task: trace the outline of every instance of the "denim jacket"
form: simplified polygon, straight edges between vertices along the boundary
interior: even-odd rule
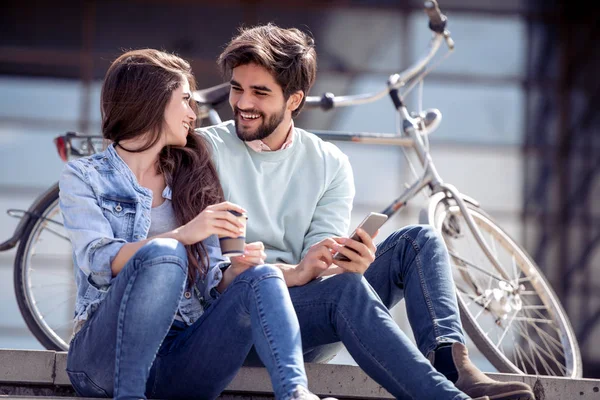
[[[136,178],[125,162],[119,156],[111,144],[105,151],[67,163],[59,180],[60,196],[59,205],[63,216],[64,224],[73,247],[73,259],[77,288],[75,311],[75,331],[88,319],[108,293],[113,279],[110,265],[124,244],[143,240],[147,238],[151,220],[152,191],[139,185]],[[190,325],[202,315],[205,309],[218,295],[216,288],[222,278],[222,268],[229,265],[229,259],[222,255],[217,237],[213,235],[203,241],[210,263],[207,276],[203,279],[198,279],[192,289],[187,289],[179,305],[179,313],[186,324]],[[171,199],[171,190],[168,185],[162,193],[163,198]]]

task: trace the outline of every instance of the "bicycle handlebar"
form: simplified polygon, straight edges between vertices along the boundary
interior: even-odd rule
[[[430,20],[429,24],[429,28],[433,31],[440,34],[444,33],[447,21],[447,17],[441,13],[438,5],[436,0],[427,0],[424,4],[425,10]]]
[[[310,108],[320,108],[326,111],[334,108],[365,104],[376,101],[389,94],[391,90],[397,89],[403,86],[422,72],[438,51],[443,39],[451,51],[454,45],[449,32],[445,29],[448,18],[441,13],[437,4],[436,0],[427,0],[424,4],[425,10],[429,18],[429,27],[434,33],[428,54],[424,56],[405,70],[400,73],[391,75],[388,80],[388,85],[385,89],[375,93],[341,96],[336,96],[332,93],[328,92],[320,96],[306,96],[305,107]]]

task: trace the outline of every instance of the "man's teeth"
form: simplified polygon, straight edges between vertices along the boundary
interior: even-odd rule
[[[243,118],[246,119],[256,119],[260,117],[260,115],[256,114],[252,114],[240,113]]]
[[[191,128],[190,127],[190,125],[186,123],[183,123],[184,127],[187,129]]]

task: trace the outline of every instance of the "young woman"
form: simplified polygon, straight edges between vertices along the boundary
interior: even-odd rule
[[[259,242],[246,244],[245,255],[228,260],[221,255],[217,235],[238,237],[243,227],[230,211],[245,212],[241,206],[223,201],[223,193],[204,140],[193,133],[195,114],[191,96],[194,82],[189,64],[177,56],[151,49],[126,52],[109,67],[102,89],[101,100],[103,136],[112,142],[104,152],[67,163],[60,180],[60,206],[73,248],[77,285],[74,335],[68,355],[67,372],[77,393],[82,396],[126,399],[153,398],[215,398],[235,376],[253,345],[269,371],[276,398],[317,398],[308,391],[301,349],[299,327],[282,274],[278,268],[264,264],[264,245]]]

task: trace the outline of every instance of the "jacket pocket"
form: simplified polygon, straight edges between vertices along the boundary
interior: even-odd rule
[[[91,275],[87,276],[86,288],[83,297],[84,303],[84,307],[83,311],[87,314],[87,318],[90,318],[93,313],[94,313],[106,296],[110,288],[110,285],[106,286],[99,287],[92,279]]]
[[[134,199],[123,199],[106,196],[100,196],[101,204],[100,204],[103,210],[103,213],[110,223],[116,238],[124,239],[129,242],[132,240],[137,201]]]
[[[81,397],[110,397],[106,390],[105,390],[94,382],[92,379],[90,379],[86,373],[82,371],[72,371],[66,370],[72,385],[77,394]]]

